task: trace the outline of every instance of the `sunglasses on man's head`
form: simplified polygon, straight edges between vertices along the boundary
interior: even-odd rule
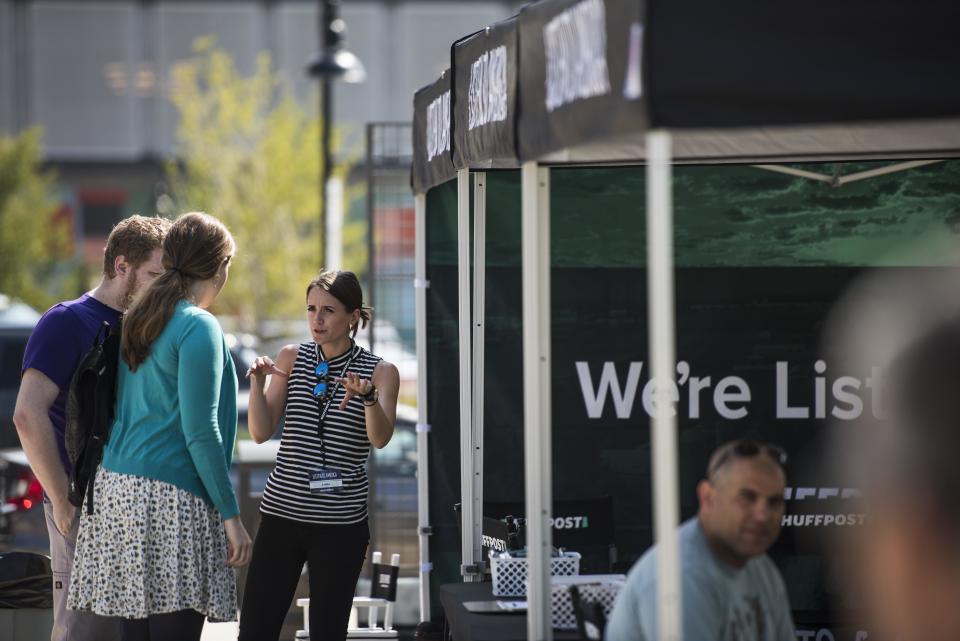
[[[786,452],[778,445],[770,443],[760,443],[754,440],[742,439],[734,442],[726,448],[722,454],[715,460],[708,470],[708,478],[724,465],[732,458],[737,458],[741,459],[752,458],[764,453],[774,460],[780,467],[785,469],[788,459]]]

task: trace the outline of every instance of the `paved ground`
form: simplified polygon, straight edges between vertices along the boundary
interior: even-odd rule
[[[238,625],[236,622],[220,623],[214,623],[206,622],[204,626],[203,632],[201,637],[201,641],[236,641],[238,633]]]

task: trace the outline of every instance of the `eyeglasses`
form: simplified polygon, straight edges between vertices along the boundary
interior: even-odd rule
[[[720,468],[733,458],[745,459],[752,458],[764,453],[776,462],[782,469],[786,468],[788,457],[786,453],[780,446],[770,443],[760,443],[756,441],[747,439],[740,439],[727,444],[719,453],[712,458],[707,471],[707,479],[712,478]]]
[[[316,366],[315,373],[318,378],[318,382],[313,389],[313,395],[321,400],[325,400],[329,390],[329,362],[324,360],[319,362]]]

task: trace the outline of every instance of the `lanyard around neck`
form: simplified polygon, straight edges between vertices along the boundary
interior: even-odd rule
[[[318,424],[318,437],[320,440],[320,444],[322,465],[326,465],[325,457],[326,443],[323,435],[325,419],[336,394],[340,386],[340,382],[359,353],[353,342],[350,349],[351,354],[341,371],[340,375],[337,379],[331,392],[326,395],[327,398],[321,410],[318,406],[319,413]],[[315,342],[315,355],[317,366],[319,365],[322,352]],[[318,405],[321,398],[317,395]]]

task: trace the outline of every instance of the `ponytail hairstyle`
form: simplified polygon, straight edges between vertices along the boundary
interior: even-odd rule
[[[314,287],[319,287],[332,295],[344,305],[349,313],[359,309],[360,315],[360,322],[352,326],[351,337],[355,337],[359,328],[366,328],[371,318],[372,308],[363,304],[362,290],[357,276],[352,271],[325,270],[309,283],[306,290],[306,296],[309,297],[310,292]]]
[[[121,346],[122,357],[133,372],[149,355],[151,346],[172,316],[177,304],[187,297],[188,288],[195,282],[216,278],[222,265],[230,260],[235,250],[233,238],[223,223],[214,217],[199,211],[180,215],[170,228],[163,243],[162,264],[165,271],[150,284],[127,311],[122,325]]]

